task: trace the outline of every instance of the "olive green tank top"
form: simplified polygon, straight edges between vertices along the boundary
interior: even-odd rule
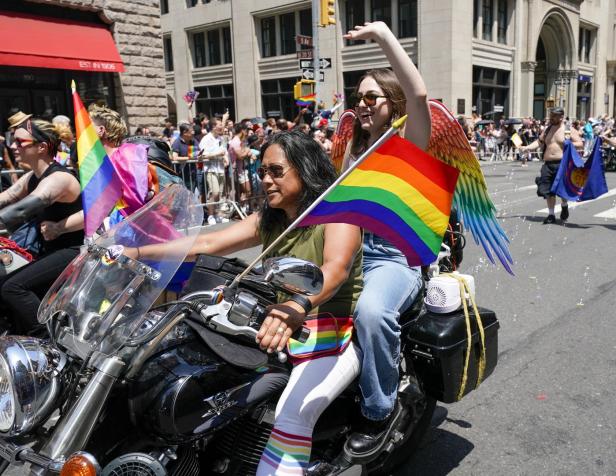
[[[290,256],[310,261],[320,267],[323,263],[324,235],[325,225],[317,225],[310,227],[297,229],[288,234],[265,258],[284,256]],[[363,280],[362,271],[362,253],[360,249],[355,258],[347,280],[330,300],[313,309],[310,314],[315,314],[321,312],[327,312],[338,317],[351,316],[362,289]],[[283,229],[281,226],[265,232],[259,231],[260,236],[264,249],[268,246],[279,236]],[[282,292],[278,300],[288,299]]]

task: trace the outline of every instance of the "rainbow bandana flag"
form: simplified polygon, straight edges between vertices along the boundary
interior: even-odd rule
[[[122,195],[122,188],[120,180],[99,138],[88,114],[76,90],[75,82],[73,80],[71,85],[72,91],[77,139],[77,149],[79,172],[82,194],[82,202],[85,219],[85,237],[91,237],[96,231],[111,210]]]
[[[404,253],[410,266],[428,265],[436,259],[448,224],[454,192],[459,173],[456,169],[434,158],[403,138],[394,135],[363,161],[336,187],[315,208],[302,222],[300,226],[330,223],[348,223],[362,227],[389,241]]]
[[[311,103],[316,102],[316,94],[311,94],[301,97],[299,97],[296,101],[296,105],[305,107],[310,105]]]

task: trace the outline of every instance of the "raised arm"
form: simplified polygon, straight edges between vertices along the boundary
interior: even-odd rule
[[[352,40],[372,40],[379,44],[386,56],[398,80],[406,98],[406,112],[409,117],[405,130],[405,138],[409,140],[422,149],[426,149],[430,138],[431,130],[431,120],[427,97],[427,89],[421,76],[412,61],[389,28],[385,23],[379,22],[366,23],[362,26],[357,26],[343,37]]]

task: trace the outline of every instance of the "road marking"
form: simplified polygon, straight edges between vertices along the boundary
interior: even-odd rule
[[[616,219],[616,207],[615,207],[594,215],[594,217],[599,218],[603,218]]]
[[[605,194],[595,199],[581,202],[570,202],[568,206],[570,209],[579,206],[583,205],[616,195],[616,189],[612,189]],[[546,214],[548,213],[548,208],[544,208],[535,212],[535,213]],[[562,206],[557,205],[555,209],[555,213],[560,212]]]

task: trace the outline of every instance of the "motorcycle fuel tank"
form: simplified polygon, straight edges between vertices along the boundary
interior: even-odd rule
[[[288,372],[283,366],[269,365],[253,370],[240,368],[227,363],[215,354],[193,333],[191,338],[174,347],[167,348],[147,361],[139,374],[129,387],[129,406],[134,423],[145,431],[170,443],[180,443],[199,438],[226,425],[272,394],[283,389],[288,380]]]

